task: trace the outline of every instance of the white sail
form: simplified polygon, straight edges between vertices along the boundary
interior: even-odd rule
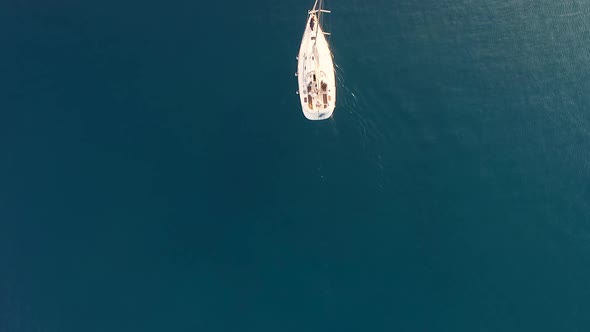
[[[322,0],[316,0],[313,9],[309,11],[305,30],[303,36],[298,56],[298,66],[297,73],[300,99],[303,112],[306,118],[310,120],[323,120],[329,118],[334,111],[336,99],[336,91],[334,69],[332,55],[322,27],[321,17],[323,13],[329,13],[329,11],[322,9]]]

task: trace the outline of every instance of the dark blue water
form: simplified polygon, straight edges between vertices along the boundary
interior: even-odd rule
[[[4,1],[0,8],[0,331],[490,331],[586,331],[590,329],[590,47],[590,5],[581,1],[483,1],[461,0],[415,1],[327,1],[333,13],[326,22],[337,67],[338,102],[333,119],[314,123],[303,118],[296,93],[295,58],[311,1],[284,1],[201,3],[192,1],[154,2],[79,2],[63,0],[56,3]]]

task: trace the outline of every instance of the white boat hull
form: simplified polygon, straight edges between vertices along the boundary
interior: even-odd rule
[[[323,120],[329,118],[335,109],[336,95],[335,76],[332,55],[327,41],[315,14],[311,13],[308,17],[305,31],[302,40],[298,56],[298,65],[297,74],[300,100],[303,112],[306,118],[310,120]]]

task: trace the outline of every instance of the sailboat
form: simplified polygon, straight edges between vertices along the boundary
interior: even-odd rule
[[[325,36],[330,34],[323,31],[322,24],[322,14],[331,12],[323,9],[323,0],[316,0],[312,9],[308,11],[308,17],[299,52],[297,57],[298,61],[297,75],[298,79],[299,95],[303,113],[308,120],[321,120],[328,119],[334,111],[336,99],[336,91],[335,78],[332,54]]]

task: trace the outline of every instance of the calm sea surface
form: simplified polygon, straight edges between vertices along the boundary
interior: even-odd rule
[[[199,331],[274,332],[329,331],[570,332],[590,331],[590,1],[461,0],[326,1],[333,13],[325,21],[337,66],[338,102],[332,119],[315,123],[304,119],[296,93],[296,56],[311,0],[198,2],[192,1],[7,1],[0,3],[0,332]]]

